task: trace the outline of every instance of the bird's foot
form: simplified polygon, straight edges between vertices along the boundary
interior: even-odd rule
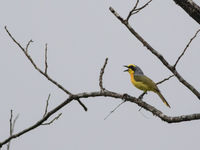
[[[144,95],[147,94],[147,91],[143,92],[138,98],[138,99],[142,100]]]

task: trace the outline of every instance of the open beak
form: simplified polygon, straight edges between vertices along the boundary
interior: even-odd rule
[[[125,70],[123,71],[126,72],[129,70],[127,69]],[[128,66],[124,65],[124,67],[128,68]]]

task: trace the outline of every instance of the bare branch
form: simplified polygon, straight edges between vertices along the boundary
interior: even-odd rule
[[[55,120],[59,119],[59,117],[63,114],[61,113],[59,114],[53,119],[49,122],[45,123],[40,124],[42,125],[48,125],[52,124]]]
[[[34,41],[30,40],[27,44],[26,47],[26,51],[25,49],[26,53],[28,53],[28,49],[30,44],[32,44],[30,43]]]
[[[44,76],[51,82],[66,93],[66,94],[71,95],[73,94],[71,93],[67,90],[61,85],[54,80],[39,68],[35,63],[31,57],[21,45],[20,43],[15,40],[15,39],[8,30],[6,26],[5,25],[5,29],[9,36],[14,42],[15,43],[16,43],[23,52],[28,59],[37,71],[39,72]]]
[[[195,34],[190,40],[186,46],[181,54],[178,58],[173,67],[175,68],[179,61],[185,53],[188,48],[197,35],[200,31],[200,29],[198,30],[197,31]]]
[[[103,90],[105,91],[101,91],[86,93],[88,92],[81,93],[74,95],[69,96],[64,102],[54,108],[46,114],[43,118],[39,120],[34,124],[27,128],[15,134],[14,134],[6,139],[4,141],[0,142],[0,147],[1,147],[6,144],[11,140],[20,136],[42,125],[47,119],[58,111],[62,108],[68,104],[73,100],[79,99],[81,98],[100,97],[110,97],[118,99],[120,99],[134,103],[146,110],[150,112],[154,115],[158,117],[162,120],[169,123],[176,123],[186,121],[196,120],[200,119],[200,113],[192,114],[188,115],[176,116],[174,117],[168,116],[164,114],[159,110],[145,102],[139,99],[128,95],[124,97],[124,94],[119,94],[111,91]]]
[[[10,113],[9,125],[10,127],[10,136],[12,136],[14,132],[14,130],[15,124],[19,116],[19,113],[15,118],[13,122],[13,110],[11,110]],[[10,146],[11,142],[10,140],[7,145],[7,150],[10,150]]]
[[[128,22],[129,18],[130,18],[137,7],[139,3],[139,0],[137,0],[133,8],[129,13],[126,19]]]
[[[142,6],[136,9],[135,10],[135,11],[139,11],[143,9],[149,5],[152,1],[153,0],[150,0]],[[134,12],[133,11],[133,13],[134,13]]]
[[[45,44],[45,74],[47,74],[48,63],[47,62],[47,44]]]
[[[49,94],[47,99],[46,102],[45,111],[43,117],[47,114],[48,109],[49,101],[51,94]]]
[[[125,20],[111,7],[110,6],[110,10],[116,18],[120,20],[127,28],[141,43],[152,53],[160,60],[163,64],[164,65],[175,75],[180,82],[184,85],[192,92],[196,95],[199,100],[200,100],[200,93],[188,82],[181,76],[173,66],[169,64],[165,58],[148,43],[131,27],[129,23]]]
[[[14,42],[15,43],[16,43],[23,52],[28,59],[37,71],[47,78],[47,79],[59,88],[65,92],[65,93],[69,95],[73,95],[72,93],[67,90],[60,84],[51,78],[47,73],[47,45],[46,43],[45,54],[45,71],[42,71],[35,63],[31,57],[21,45],[20,43],[15,40],[15,39],[8,30],[6,26],[5,25],[5,29],[9,36]],[[85,111],[87,111],[87,107],[79,100],[77,100],[82,107],[83,107]],[[29,45],[28,43],[27,45]]]
[[[81,106],[82,106],[85,111],[89,110],[88,109],[80,100],[79,98],[77,99],[76,99]]]
[[[148,6],[151,1],[152,3],[152,0],[150,0],[142,6],[138,8],[137,7],[139,3],[139,0],[137,0],[135,6],[134,7],[129,13],[126,19],[126,21],[128,21],[132,15],[133,15],[139,12],[147,6]]]
[[[99,84],[101,91],[105,90],[105,88],[103,86],[103,76],[105,68],[107,64],[108,58],[106,58],[103,66],[101,69],[99,79]]]
[[[169,76],[169,77],[162,80],[156,83],[156,85],[158,85],[168,80],[173,77],[175,76],[173,75]]]

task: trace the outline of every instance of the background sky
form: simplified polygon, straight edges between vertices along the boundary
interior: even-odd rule
[[[145,74],[157,82],[167,77],[171,74],[154,55],[149,52],[113,15],[109,10],[110,5],[122,16],[126,17],[134,2],[129,0],[109,0],[105,1],[83,0],[55,0],[20,0],[16,1],[8,0],[0,0],[0,48],[1,52],[0,59],[1,76],[0,80],[1,100],[0,111],[0,142],[9,136],[9,127],[10,109],[14,109],[14,115],[20,114],[15,129],[15,133],[28,127],[41,118],[44,112],[47,96],[51,93],[49,109],[53,108],[66,99],[65,94],[42,76],[35,70],[19,48],[11,40],[4,29],[5,24],[13,36],[25,47],[30,38],[35,42],[31,44],[29,52],[39,67],[44,68],[44,51],[45,43],[48,43],[48,74],[72,93],[99,91],[98,82],[99,73],[106,57],[109,58],[104,77],[104,86],[110,90],[121,93],[127,93],[133,96],[138,96],[142,93],[130,83],[129,75],[123,72],[123,65],[136,64],[142,68]],[[60,110],[63,114],[61,118],[49,126],[42,126],[12,141],[11,150],[59,149],[82,150],[115,150],[150,149],[159,150],[180,149],[184,150],[191,149],[195,150],[199,149],[200,130],[200,121],[194,121],[175,124],[168,124],[144,110],[138,111],[139,107],[133,103],[125,103],[105,121],[104,117],[122,101],[110,98],[100,97],[98,98],[90,98],[82,100],[88,108],[88,112],[84,112],[81,106],[76,102],[71,103]],[[177,58],[183,50],[190,39],[199,28],[199,25],[171,0],[154,0],[147,8],[130,19],[131,26],[139,33],[173,65]],[[159,109],[168,115],[174,116],[200,112],[200,101],[185,87],[175,77],[158,86],[172,108],[168,109],[155,93],[149,93],[144,97],[145,101]],[[199,54],[200,44],[200,35],[198,35],[177,66],[178,72],[196,88],[200,88]]]

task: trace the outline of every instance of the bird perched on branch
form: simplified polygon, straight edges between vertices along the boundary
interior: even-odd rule
[[[127,66],[123,66],[127,68],[128,69],[123,71],[125,72],[129,72],[131,79],[132,84],[137,88],[145,92],[149,91],[153,91],[154,92],[160,97],[164,104],[170,108],[170,106],[161,93],[157,86],[151,79],[144,75],[143,71],[138,67],[138,66],[131,64]]]

